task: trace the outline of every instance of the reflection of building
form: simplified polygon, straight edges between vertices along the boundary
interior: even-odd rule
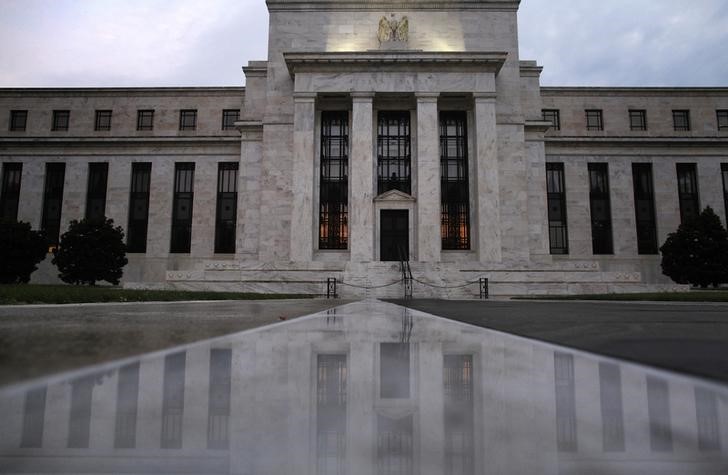
[[[23,392],[0,395],[0,415],[4,422],[0,442],[0,465],[5,473],[52,472],[95,473],[102,467],[114,472],[275,474],[286,473],[335,474],[625,473],[724,473],[728,466],[728,393],[725,389],[628,365],[553,349],[548,346],[421,315],[386,304],[353,304],[319,316],[186,349]],[[411,319],[411,333],[400,321]]]
[[[518,0],[465,0],[378,2],[270,0],[269,60],[248,62],[245,88],[65,89],[0,89],[0,148],[3,217],[18,217],[57,236],[70,219],[107,215],[125,228],[132,257],[124,279],[127,284],[229,289],[321,292],[323,278],[332,277],[361,286],[381,286],[400,277],[390,262],[409,255],[417,279],[416,294],[458,296],[477,294],[477,284],[446,292],[441,289],[490,277],[492,293],[620,291],[668,283],[659,271],[658,246],[680,223],[708,204],[723,218],[728,211],[728,89],[606,88],[540,88],[540,66],[519,58],[517,31]],[[383,16],[402,30],[388,36],[378,31]],[[398,287],[377,288],[377,294],[399,293]],[[361,287],[346,286],[341,292],[355,294]]]

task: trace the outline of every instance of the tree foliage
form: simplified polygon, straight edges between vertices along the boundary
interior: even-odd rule
[[[721,223],[718,217],[711,208],[707,207],[700,215],[686,223],[680,225],[677,231],[669,235],[667,240],[661,248],[663,273],[677,283],[698,285],[703,288],[728,282],[728,233]]]
[[[31,275],[37,268],[37,264],[46,258],[48,250],[48,243],[43,232],[32,230],[30,224],[25,222],[8,221],[0,223],[0,283],[5,284],[28,283]]]
[[[87,220],[79,221],[71,221],[68,231],[61,236],[59,247],[54,253],[53,263],[57,266],[60,272],[59,276],[65,283],[94,285],[99,281],[106,281],[117,286],[123,274],[123,267],[127,264],[126,249],[124,242],[124,233],[121,227],[114,227],[113,219]]]

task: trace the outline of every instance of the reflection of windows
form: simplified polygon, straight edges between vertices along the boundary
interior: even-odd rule
[[[380,111],[378,118],[378,138],[377,142],[378,164],[378,195],[391,190],[397,190],[411,194],[411,154],[410,131],[410,111]]]
[[[217,212],[216,216],[215,239],[215,253],[235,253],[235,245],[237,214],[237,185],[239,164],[236,162],[224,162],[218,164]]]
[[[550,254],[569,254],[568,239],[567,214],[565,188],[564,167],[564,163],[546,163],[547,192],[549,231]]]
[[[2,170],[2,186],[0,192],[0,221],[16,221],[17,219],[22,171],[22,163],[4,163]]]
[[[671,425],[668,383],[664,380],[651,376],[647,376],[647,392],[651,447],[653,451],[660,452],[668,452],[672,451],[672,440]]]
[[[115,438],[115,448],[134,448],[136,441],[136,430],[138,399],[139,385],[139,375],[140,363],[133,363],[120,368],[118,374],[117,400],[116,413]]]
[[[575,391],[574,366],[574,357],[570,354],[556,352],[554,355],[555,377],[556,413],[557,445],[559,451],[577,451],[577,437]]]
[[[652,169],[652,164],[648,163],[635,163],[632,165],[636,222],[636,226],[639,254],[657,254],[657,234],[655,212],[655,206]]]
[[[440,118],[441,216],[441,227],[442,249],[447,250],[470,250],[469,196],[466,116],[466,112],[441,112]]]
[[[182,447],[182,427],[184,408],[185,374],[186,358],[185,351],[165,356],[164,367],[161,444],[161,448],[168,449],[177,449]]]
[[[65,171],[65,163],[46,163],[46,171],[41,228],[46,232],[46,236],[50,244],[57,244],[59,236],[61,224],[61,217]]]
[[[90,163],[89,168],[87,189],[86,208],[85,218],[88,220],[101,220],[105,218],[106,195],[107,191],[108,169],[108,163]]]
[[[129,222],[127,232],[127,246],[128,252],[141,253],[146,253],[150,191],[151,163],[132,163],[132,172],[130,193]]]
[[[323,111],[321,118],[321,141],[319,227],[319,249],[347,249],[348,243],[348,174],[349,142],[348,111]]]
[[[71,405],[68,438],[68,448],[88,448],[89,444],[91,412],[92,396],[93,389],[95,382],[95,378],[91,377],[85,377],[72,382],[71,395]]]
[[[208,415],[208,424],[207,437],[208,449],[229,449],[229,425],[231,397],[231,375],[232,349],[212,349],[210,353],[210,369]]]
[[[445,440],[445,475],[465,475],[474,473],[474,424],[473,391],[473,359],[471,355],[445,355],[444,360],[444,386]]]
[[[707,389],[695,387],[695,393],[696,411],[698,434],[698,446],[701,451],[720,451],[721,447],[719,418],[717,398],[715,393]]]
[[[596,255],[613,253],[612,222],[610,203],[610,196],[608,170],[608,164],[604,163],[589,163],[588,168],[590,183],[590,206],[593,252]]]
[[[319,475],[339,475],[346,473],[346,421],[347,399],[347,360],[346,355],[318,355],[317,364],[317,464]]]
[[[410,398],[410,345],[406,343],[380,343],[380,398]]]
[[[700,213],[700,209],[698,189],[696,164],[692,163],[679,163],[676,164],[681,223],[685,223],[697,217]]]
[[[191,246],[191,235],[193,204],[193,192],[195,163],[175,163],[175,170],[172,227],[170,253],[189,253]]]
[[[619,365],[608,363],[600,363],[599,367],[600,387],[600,396],[602,420],[603,448],[605,452],[614,451],[625,451],[623,419],[622,390],[621,375]]]
[[[407,475],[412,473],[413,421],[412,415],[405,416],[400,418],[390,418],[382,415],[378,415],[377,448],[377,459],[378,475]]]
[[[42,447],[42,443],[44,427],[46,397],[47,387],[33,389],[28,391],[25,396],[22,436],[20,448],[38,448]]]

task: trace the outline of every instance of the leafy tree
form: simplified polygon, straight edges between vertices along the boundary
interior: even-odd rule
[[[54,252],[53,264],[57,266],[60,272],[59,276],[65,283],[95,285],[97,281],[106,281],[117,286],[123,274],[123,267],[127,264],[126,249],[124,242],[124,233],[121,227],[114,227],[113,220],[104,218],[96,220],[71,221],[68,231],[61,236],[59,247]]]
[[[677,231],[669,235],[667,240],[661,248],[663,273],[677,283],[698,285],[702,288],[706,288],[710,285],[716,286],[722,283],[728,282],[728,233],[721,223],[718,217],[711,208],[707,207],[699,216],[679,226]]]
[[[32,230],[30,224],[25,222],[5,221],[0,224],[0,283],[6,284],[25,283],[29,282],[30,276],[37,268],[37,264],[45,259],[48,249],[48,243],[43,232]]]

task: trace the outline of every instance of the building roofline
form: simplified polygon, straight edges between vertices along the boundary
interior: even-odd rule
[[[310,11],[327,10],[332,11],[353,10],[360,11],[373,10],[382,11],[405,10],[481,10],[504,11],[518,11],[521,0],[265,0],[269,11],[293,10],[298,11]]]
[[[114,94],[148,95],[195,94],[201,93],[213,95],[235,93],[245,93],[245,87],[237,87],[226,86],[224,87],[40,87],[18,88],[0,88],[0,95],[14,95],[18,94],[31,95],[105,95]]]
[[[541,87],[541,93],[543,96],[576,95],[592,96],[601,95],[678,95],[707,94],[728,94],[728,87],[664,87],[657,86],[653,87]]]

